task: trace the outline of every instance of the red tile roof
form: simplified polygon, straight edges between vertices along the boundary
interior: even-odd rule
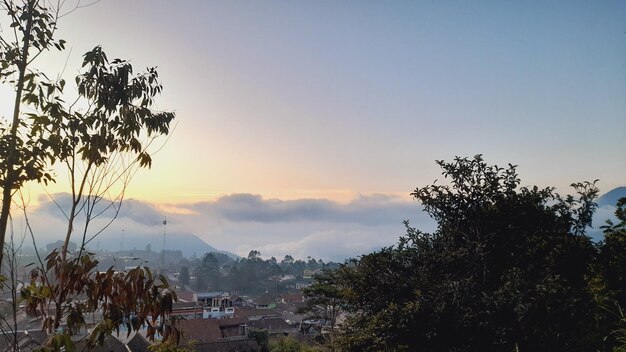
[[[235,327],[237,328],[241,325],[245,324],[248,320],[240,318],[234,318],[230,319],[196,319],[180,320],[178,323],[178,328],[183,334],[183,341],[187,342],[194,341],[201,343],[215,342],[225,337],[224,334],[228,336],[235,336],[232,328]]]

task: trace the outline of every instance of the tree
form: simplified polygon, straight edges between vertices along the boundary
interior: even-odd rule
[[[179,276],[179,280],[183,287],[186,286],[188,286],[190,281],[189,268],[186,266],[182,266],[180,270]]]
[[[280,337],[269,342],[269,351],[274,352],[308,352],[323,351],[320,349],[315,347],[311,347],[291,337]]]
[[[415,350],[425,351],[516,350],[592,350],[598,348],[602,342],[589,340],[589,332],[594,330],[594,302],[586,281],[596,250],[585,232],[595,208],[594,199],[598,192],[593,183],[579,183],[573,185],[579,196],[560,197],[552,188],[521,187],[514,165],[504,168],[487,165],[479,155],[473,158],[456,158],[454,162],[438,161],[449,184],[418,188],[412,194],[439,225],[432,235],[407,226],[407,233],[397,245],[354,259],[336,271],[342,287],[346,308],[351,314],[343,328],[342,343],[346,351]]]
[[[149,68],[146,73],[134,74],[129,62],[118,59],[110,61],[99,45],[84,55],[83,70],[75,79],[78,96],[71,104],[64,99],[65,80],[50,81],[45,75],[30,68],[29,50],[39,50],[35,56],[53,46],[62,49],[65,42],[53,40],[59,14],[46,7],[47,1],[28,0],[22,7],[6,0],[2,2],[15,27],[22,35],[21,40],[17,34],[13,43],[2,37],[0,64],[3,82],[15,83],[16,96],[13,119],[9,129],[2,127],[2,173],[3,201],[0,216],[0,243],[4,241],[13,193],[29,181],[51,181],[54,177],[46,170],[53,164],[64,165],[68,170],[71,192],[71,208],[64,211],[68,220],[65,239],[61,254],[65,258],[70,239],[74,231],[76,218],[79,213],[84,213],[85,222],[81,242],[83,246],[96,236],[100,231],[89,237],[86,230],[94,217],[112,207],[117,214],[127,185],[137,167],[150,167],[151,157],[148,148],[157,136],[167,134],[174,113],[153,110],[154,98],[162,89],[155,68]],[[21,104],[27,104],[32,111],[22,115]],[[17,80],[9,79],[13,72],[19,73]],[[111,203],[103,206],[105,195]],[[114,184],[122,184],[114,191]]]
[[[202,290],[210,289],[215,290],[220,280],[219,270],[219,266],[218,261],[212,253],[206,253],[203,258],[202,262],[200,266],[195,269],[194,275],[197,279],[197,289]]]
[[[306,306],[300,312],[307,313],[314,317],[324,319],[330,326],[330,350],[335,352],[335,329],[338,317],[342,310],[343,301],[344,295],[340,280],[336,271],[325,271],[320,274],[314,275],[312,284],[303,290],[303,293],[306,298]]]
[[[625,286],[626,280],[626,198],[621,198],[618,202],[615,214],[620,223],[615,224],[609,220],[604,229],[604,240],[600,245],[600,261],[601,268],[609,293],[610,298],[616,302],[621,308],[626,308],[626,290]]]
[[[250,260],[255,260],[260,259],[260,257],[261,253],[257,250],[251,250],[248,255],[247,259]]]
[[[21,300],[26,303],[26,309],[29,314],[42,317],[42,329],[49,334],[44,344],[44,351],[58,350],[62,346],[67,350],[75,350],[74,341],[70,338],[86,326],[85,316],[97,312],[102,315],[102,319],[89,333],[86,340],[89,350],[103,343],[105,337],[119,331],[122,326],[129,332],[139,330],[146,326],[146,336],[153,341],[156,334],[161,334],[164,342],[178,344],[180,333],[175,327],[176,317],[171,315],[173,303],[177,300],[175,292],[169,288],[167,280],[162,276],[155,277],[148,267],[138,267],[126,272],[117,272],[111,267],[105,272],[95,271],[98,262],[87,253],[76,260],[65,260],[56,249],[46,259],[45,267],[35,268],[30,274],[30,281],[21,291]],[[66,329],[58,329],[63,325]]]
[[[281,265],[290,265],[294,263],[294,259],[293,256],[289,255],[285,255],[284,259],[281,261]]]
[[[33,120],[26,121],[22,116],[22,104],[27,104],[32,108],[38,108],[40,102],[33,98],[37,93],[42,96],[49,92],[49,88],[57,85],[39,85],[36,80],[43,75],[30,69],[32,62],[43,52],[53,47],[60,50],[64,48],[65,41],[53,39],[60,8],[48,9],[43,1],[29,0],[20,5],[8,0],[2,0],[2,10],[6,12],[14,36],[11,40],[3,34],[0,38],[0,83],[12,85],[16,89],[11,122],[3,122],[0,126],[0,184],[2,188],[2,204],[0,212],[0,264],[3,259],[6,234],[13,194],[25,183],[33,180],[47,182],[52,180],[52,176],[45,170],[52,157],[50,145],[42,135],[41,121]],[[49,114],[55,118],[54,105],[49,105]]]
[[[68,331],[51,335],[48,342],[71,350],[73,343],[69,336],[84,325],[83,315],[98,311],[103,314],[103,320],[90,334],[90,347],[125,323],[129,331],[136,330],[149,321],[148,335],[154,335],[159,328],[165,340],[176,342],[178,332],[165,322],[175,296],[164,278],[155,278],[147,268],[132,270],[128,273],[116,273],[111,269],[103,274],[96,271],[97,262],[90,253],[85,253],[85,245],[105,229],[87,232],[93,219],[111,208],[116,216],[119,211],[126,187],[137,167],[148,167],[152,164],[149,148],[157,136],[168,134],[174,113],[152,110],[155,97],[162,90],[155,68],[149,68],[146,73],[135,74],[129,62],[118,59],[109,61],[102,48],[97,47],[84,55],[82,71],[75,79],[78,98],[67,102],[64,93],[66,82],[62,79],[52,80],[31,67],[34,59],[49,48],[64,49],[65,42],[54,38],[61,2],[54,8],[47,1],[27,0],[20,4],[9,0],[2,0],[1,9],[8,15],[14,35],[13,40],[3,35],[0,39],[0,83],[11,85],[16,90],[12,122],[4,121],[0,125],[0,182],[3,192],[0,216],[0,249],[4,245],[13,196],[29,181],[47,182],[55,180],[48,170],[53,165],[63,164],[68,169],[72,206],[64,212],[68,220],[64,240],[60,251],[54,250],[45,260],[38,258],[38,266],[31,271],[29,283],[23,287],[21,294],[29,311],[43,316],[46,331],[57,330],[62,324],[68,326]],[[84,220],[77,253],[71,254],[68,250],[76,228],[77,215],[82,213]],[[36,238],[29,225],[24,204],[23,210],[33,243]],[[5,258],[0,250],[0,262]]]
[[[620,351],[626,351],[626,318],[623,313],[626,305],[626,198],[622,198],[617,201],[616,217],[619,222],[614,224],[610,219],[604,227],[604,240],[598,244],[599,253],[595,268],[595,275],[592,282],[592,288],[599,306],[598,313],[598,325],[604,328],[603,333],[599,334],[605,341],[605,348]],[[607,335],[607,331],[612,332]]]

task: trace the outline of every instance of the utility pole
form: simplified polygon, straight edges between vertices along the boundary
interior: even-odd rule
[[[163,234],[163,238],[162,257],[162,267],[165,268],[165,249],[166,233],[166,229],[167,221],[165,216],[164,219],[162,223],[164,227]]]

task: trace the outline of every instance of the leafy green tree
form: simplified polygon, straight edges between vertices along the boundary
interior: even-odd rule
[[[189,269],[187,266],[182,266],[180,270],[179,276],[179,280],[182,285],[184,286],[188,286],[190,282],[190,278]]]
[[[312,347],[300,342],[294,338],[288,337],[280,337],[269,342],[269,352],[309,352],[324,351],[321,349],[316,347]]]
[[[84,214],[85,222],[83,229],[80,250],[101,231],[92,235],[87,233],[91,220],[111,206],[117,213],[126,187],[136,168],[151,166],[151,158],[148,147],[155,137],[169,133],[169,125],[175,114],[153,109],[155,96],[162,91],[156,70],[150,67],[145,73],[134,74],[131,63],[118,59],[110,60],[99,46],[83,55],[82,71],[75,79],[78,98],[70,103],[64,100],[65,79],[49,80],[46,75],[31,68],[30,64],[40,53],[53,47],[63,49],[65,41],[54,39],[60,4],[53,10],[46,1],[29,0],[21,4],[11,1],[3,1],[4,8],[16,30],[13,41],[4,37],[0,41],[0,82],[13,85],[16,93],[12,123],[0,125],[0,183],[3,189],[2,206],[0,213],[0,262],[13,193],[29,181],[51,181],[54,177],[46,171],[51,165],[60,164],[67,166],[71,191],[71,207],[64,210],[67,220],[67,229],[61,256],[65,258],[78,213]],[[104,196],[111,197],[112,205],[102,207]],[[27,105],[29,109],[25,114],[22,105]],[[121,186],[114,191],[115,183]]]
[[[259,330],[254,330],[254,329],[248,331],[248,338],[255,340],[259,346],[261,352],[265,352],[269,351],[269,333],[267,330],[263,329]]]
[[[220,282],[220,277],[219,266],[217,258],[211,253],[206,253],[203,258],[202,262],[200,266],[195,269],[194,275],[197,279],[197,289],[200,290],[207,290],[205,289],[217,290]]]
[[[294,263],[294,259],[293,256],[289,255],[285,255],[284,259],[281,261],[281,265],[290,265]]]
[[[11,121],[3,121],[0,125],[0,185],[2,189],[2,204],[0,212],[0,264],[3,258],[5,238],[13,194],[29,181],[49,182],[53,178],[45,169],[54,157],[51,145],[42,133],[42,123],[35,119],[26,119],[21,115],[25,104],[32,109],[39,110],[40,101],[32,98],[39,92],[39,97],[51,97],[50,89],[54,90],[58,85],[41,86],[37,81],[42,75],[29,67],[41,53],[54,48],[62,51],[66,41],[53,39],[59,15],[58,9],[46,8],[47,2],[34,0],[29,0],[20,4],[12,1],[2,1],[2,9],[6,14],[14,37],[10,38],[3,32],[0,38],[0,84],[12,86],[15,92],[13,104],[13,115]],[[56,118],[55,104],[47,105],[49,116]]]
[[[138,167],[150,167],[151,159],[148,147],[155,137],[168,133],[174,113],[153,110],[154,100],[162,89],[155,68],[150,68],[144,73],[135,74],[129,62],[119,59],[109,60],[101,47],[96,47],[84,55],[82,70],[75,79],[77,100],[66,101],[64,91],[67,83],[63,79],[51,80],[43,73],[34,69],[31,64],[42,53],[53,48],[63,50],[65,42],[54,37],[61,4],[40,0],[2,1],[1,9],[8,16],[13,38],[0,35],[0,84],[13,86],[15,96],[12,121],[0,121],[0,185],[2,189],[2,208],[0,212],[0,263],[3,259],[5,237],[13,196],[29,181],[49,182],[55,180],[48,170],[52,165],[61,164],[67,167],[70,181],[71,207],[63,212],[68,219],[66,235],[60,251],[54,251],[44,260],[38,257],[38,267],[31,271],[29,284],[24,286],[21,293],[29,311],[44,317],[44,330],[57,330],[64,323],[69,329],[65,332],[53,335],[48,342],[58,350],[62,344],[66,350],[72,350],[71,333],[84,325],[83,315],[97,311],[103,313],[103,321],[91,332],[88,345],[92,347],[123,324],[129,324],[128,329],[137,329],[144,323],[151,322],[148,335],[154,335],[158,326],[166,341],[170,336],[175,342],[177,333],[168,325],[156,324],[157,319],[163,324],[175,297],[170,294],[165,280],[154,279],[148,269],[137,269],[126,274],[116,273],[111,269],[105,273],[98,273],[92,254],[84,252],[85,245],[103,230],[88,233],[91,221],[110,207],[117,214],[128,182]],[[74,256],[68,252],[78,213],[83,213],[84,220],[78,254]],[[118,191],[113,189],[114,184],[121,185]]]
[[[251,250],[248,255],[247,259],[249,260],[253,260],[260,259],[260,255],[261,255],[260,251],[256,250]]]
[[[589,340],[589,332],[594,330],[594,302],[586,280],[596,250],[585,232],[595,208],[594,199],[598,192],[593,183],[581,183],[573,185],[579,196],[560,197],[552,188],[520,187],[515,165],[504,168],[487,165],[479,155],[473,158],[457,158],[451,163],[438,161],[449,184],[418,188],[412,194],[439,225],[432,235],[407,226],[407,233],[395,247],[386,248],[351,261],[337,271],[347,309],[351,314],[343,328],[342,344],[346,351],[401,351],[552,350],[585,351],[597,349],[602,342]]]
[[[300,312],[309,314],[312,317],[324,319],[330,326],[329,346],[331,351],[335,351],[335,336],[337,320],[342,310],[344,294],[337,271],[325,271],[320,274],[314,276],[312,284],[303,290],[303,293],[306,298],[306,306]]]
[[[314,258],[309,257],[308,260],[308,261],[306,266],[308,270],[316,270],[320,268],[320,266],[317,260]]]

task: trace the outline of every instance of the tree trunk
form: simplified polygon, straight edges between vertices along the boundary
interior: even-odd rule
[[[9,154],[7,162],[7,167],[5,171],[5,182],[3,186],[2,203],[2,207],[0,213],[0,265],[2,264],[4,253],[4,247],[12,197],[12,193],[16,180],[17,172],[13,169],[17,163],[18,154],[16,150],[17,129],[20,121],[19,117],[20,113],[20,105],[25,82],[25,76],[28,60],[28,56],[30,45],[30,39],[33,22],[32,16],[35,0],[28,1],[28,17],[23,37],[23,46],[21,52],[19,67],[19,74],[14,105],[13,118],[10,134],[9,147]]]

